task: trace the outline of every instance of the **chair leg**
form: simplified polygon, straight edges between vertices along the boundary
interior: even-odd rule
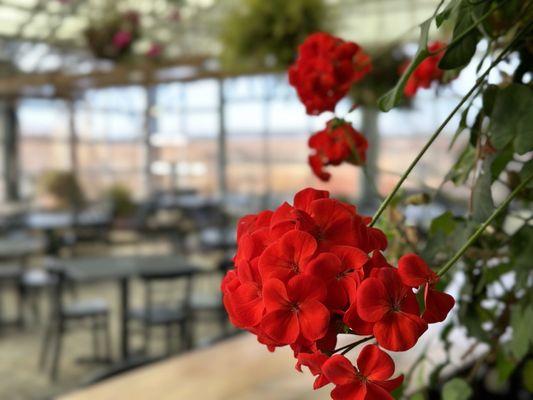
[[[44,370],[46,367],[49,352],[50,342],[53,332],[53,323],[48,323],[46,327],[43,335],[43,339],[41,345],[39,360],[39,370]]]
[[[99,336],[99,323],[98,316],[95,316],[91,318],[92,333],[93,349],[93,356],[95,360],[98,360],[100,355]]]
[[[105,353],[106,361],[111,362],[112,358],[111,341],[111,334],[110,329],[109,316],[106,314],[103,318],[103,323],[102,328],[104,336],[105,349]]]
[[[181,350],[187,350],[191,348],[192,344],[190,328],[188,321],[181,321],[179,325],[180,330]]]
[[[173,349],[172,342],[172,323],[167,323],[165,326],[166,346],[166,351],[167,355],[170,355],[172,352],[172,347]]]
[[[50,377],[53,382],[57,381],[58,376],[58,372],[61,354],[63,337],[64,332],[64,328],[61,323],[58,327],[55,338],[54,349],[51,368]]]
[[[152,328],[149,323],[145,321],[144,324],[143,328],[144,336],[144,354],[149,356],[150,352],[150,339],[152,331]]]

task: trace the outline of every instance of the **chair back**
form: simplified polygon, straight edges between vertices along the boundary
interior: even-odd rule
[[[192,278],[195,272],[191,270],[182,270],[184,271],[160,272],[147,272],[140,275],[140,278],[143,284],[145,293],[144,304],[146,310],[152,310],[159,307],[170,309],[176,308],[178,310],[189,310],[192,291]]]

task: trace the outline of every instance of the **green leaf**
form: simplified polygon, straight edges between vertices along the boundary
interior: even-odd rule
[[[453,214],[449,211],[447,211],[435,218],[431,221],[430,230],[430,234],[433,235],[438,232],[442,232],[447,235],[451,234],[454,230],[456,225]]]
[[[525,163],[519,173],[521,180],[522,181],[530,177],[533,173],[533,159]],[[533,181],[529,181],[531,182],[525,187],[533,187]]]
[[[472,201],[473,211],[472,216],[475,221],[482,222],[486,220],[491,215],[495,208],[492,196],[491,188],[492,182],[492,176],[488,169],[488,159],[485,159],[484,166],[474,185],[472,196]]]
[[[498,351],[496,358],[496,366],[498,373],[498,377],[501,382],[505,382],[509,377],[516,367],[516,363],[513,362],[512,359],[507,356],[504,351]]]
[[[398,104],[402,98],[404,89],[410,76],[416,69],[424,59],[428,57],[429,53],[427,46],[430,26],[434,17],[433,16],[420,24],[420,34],[417,52],[411,61],[411,62],[397,83],[395,87],[382,96],[378,101],[379,108],[384,112],[388,112]]]
[[[531,331],[530,324],[533,319],[533,307],[529,306],[524,309],[524,308],[519,305],[514,305],[511,309],[511,326],[513,330],[512,338],[510,344],[510,349],[513,356],[520,360],[528,353],[531,341]]]
[[[533,393],[533,360],[528,360],[525,364],[522,371],[522,377],[524,388],[525,388],[531,393]]]
[[[492,181],[495,181],[505,169],[509,162],[513,160],[514,148],[510,145],[509,145],[496,155],[491,164],[490,170],[491,168]]]
[[[491,122],[489,128],[492,145],[497,149],[501,149],[511,142],[514,143],[515,151],[519,154],[524,154],[533,150],[533,108],[533,90],[525,85],[517,84],[511,84],[498,92],[491,115]]]
[[[443,400],[466,400],[470,398],[472,394],[472,389],[465,380],[458,378],[454,378],[448,382],[443,386],[442,397]]]
[[[476,152],[474,147],[467,145],[452,168],[448,173],[446,179],[450,180],[456,185],[461,185],[465,183],[473,168],[475,164],[476,158]]]
[[[425,396],[421,393],[417,393],[417,394],[412,395],[414,396],[409,397],[409,400],[425,400]]]
[[[449,146],[449,149],[451,149],[462,132],[468,127],[467,123],[468,113],[470,109],[470,107],[469,107],[462,111],[460,120],[457,128],[456,131],[453,136]]]
[[[472,28],[475,24],[472,14],[472,8],[468,1],[463,1],[458,9],[456,24],[453,31],[452,42],[445,52],[438,65],[440,69],[447,70],[460,68],[468,64],[474,55],[476,50],[477,44],[481,36],[477,30]]]
[[[496,85],[491,84],[486,87],[482,95],[482,104],[483,110],[486,115],[491,115],[496,97],[498,93],[499,89]]]
[[[450,2],[442,12],[436,15],[435,19],[437,28],[439,28],[445,21],[449,19],[454,11],[454,9],[458,7],[461,1],[457,0],[451,0]]]

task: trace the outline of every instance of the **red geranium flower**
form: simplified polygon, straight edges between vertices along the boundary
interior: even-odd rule
[[[316,352],[312,353],[301,353],[297,356],[298,361],[296,365],[296,369],[302,373],[301,365],[305,366],[309,368],[310,372],[316,377],[313,387],[315,390],[320,388],[330,383],[330,381],[326,378],[322,372],[322,366],[329,358],[328,356],[320,352]]]
[[[290,279],[286,286],[282,281],[272,278],[265,282],[263,290],[263,296],[267,312],[262,321],[261,326],[264,332],[275,341],[282,344],[290,344],[296,342],[300,336],[309,341],[315,341],[325,336],[328,329],[330,312],[322,303],[326,295],[326,290],[322,282],[310,276],[300,275]]]
[[[380,345],[386,349],[394,351],[404,351],[414,346],[419,338],[427,328],[427,323],[419,317],[419,307],[415,296],[410,287],[404,285],[401,280],[396,269],[392,268],[380,268],[373,271],[372,275],[361,283],[357,293],[357,310],[361,319],[368,322],[373,322],[373,333]]]
[[[430,52],[435,54],[430,56],[423,60],[413,72],[409,78],[404,89],[404,94],[408,97],[412,97],[415,95],[419,88],[429,88],[432,82],[442,80],[444,73],[438,66],[438,65],[444,54],[444,51],[439,51],[446,47],[446,44],[439,41],[434,41],[428,45],[428,49]],[[401,74],[407,68],[408,64],[407,62],[400,70]]]
[[[357,359],[357,368],[354,367],[347,358],[342,355],[335,355],[325,362],[322,367],[323,375],[330,381],[336,385],[335,389],[331,393],[331,397],[335,400],[357,400],[394,399],[389,393],[400,386],[403,380],[403,376],[401,375],[393,379],[389,379],[394,373],[394,363],[391,357],[386,353],[374,345],[367,345],[362,350]]]
[[[308,273],[318,278],[327,285],[327,296],[326,303],[328,307],[333,310],[341,310],[345,309],[355,297],[357,287],[363,274],[363,266],[368,260],[368,256],[362,251],[353,247],[347,246],[334,246],[331,253],[323,253],[310,262],[306,269]]]
[[[346,95],[352,84],[363,78],[371,69],[370,58],[361,49],[359,45],[351,42],[346,42],[339,38],[326,33],[316,33],[309,36],[299,48],[298,60],[289,68],[289,83],[296,88],[299,97],[305,106],[308,114],[317,115],[325,111],[333,111],[338,101]]]
[[[402,281],[406,285],[415,288],[424,285],[425,310],[421,317],[428,323],[434,323],[443,321],[449,312],[453,307],[455,303],[454,298],[448,294],[435,290],[434,287],[439,280],[438,275],[428,267],[424,260],[415,254],[406,254],[399,259],[398,264],[398,271]]]
[[[263,280],[273,277],[285,281],[294,276],[300,273],[313,256],[317,247],[317,243],[313,236],[303,231],[293,230],[286,233],[278,240],[266,248],[259,258],[259,270]]]
[[[326,128],[313,134],[308,141],[309,147],[315,151],[309,157],[309,163],[315,175],[324,181],[328,181],[331,175],[323,170],[324,167],[331,165],[339,165],[343,162],[347,162],[355,165],[363,165],[366,160],[366,152],[368,145],[366,138],[349,123],[339,118],[335,118],[327,122]]]

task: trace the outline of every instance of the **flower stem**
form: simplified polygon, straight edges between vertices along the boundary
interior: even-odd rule
[[[467,241],[447,263],[438,271],[438,275],[441,276],[448,272],[449,269],[458,261],[468,248],[468,247],[472,245],[483,232],[493,221],[509,204],[517,195],[521,190],[525,188],[528,183],[533,180],[533,174],[527,178],[520,183],[499,206],[493,212],[490,216],[475,232]]]
[[[332,354],[336,353],[340,351],[342,351],[342,355],[346,354],[348,352],[360,344],[361,344],[373,339],[374,337],[375,336],[370,336],[360,340],[347,345],[334,350]]]
[[[504,48],[500,54],[490,65],[487,69],[478,79],[471,89],[466,94],[446,118],[432,135],[403,174],[391,192],[381,204],[374,216],[369,226],[373,226],[377,221],[387,207],[415,166],[453,117],[466,102],[471,95],[482,85],[485,79],[493,68],[505,57],[525,31],[527,31],[529,24],[528,26],[515,36],[513,40]]]

